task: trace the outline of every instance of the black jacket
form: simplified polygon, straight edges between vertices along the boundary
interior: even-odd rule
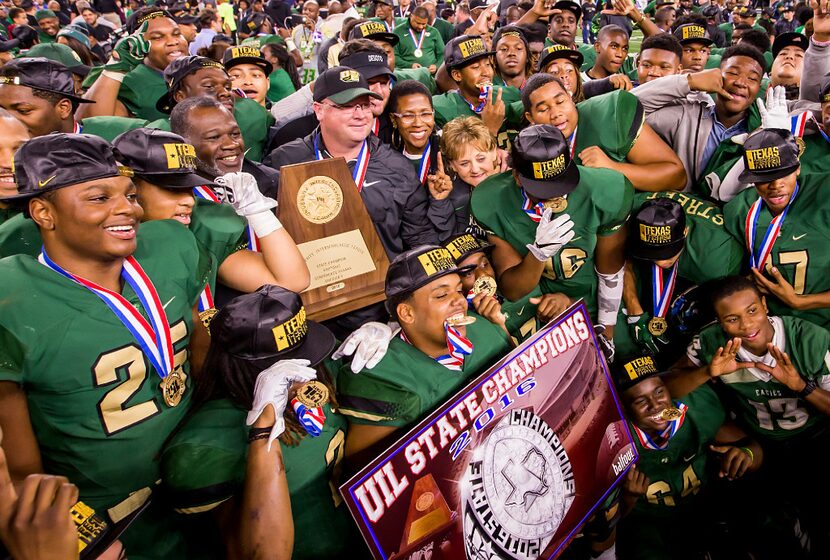
[[[278,128],[273,126],[269,132],[269,138],[266,153],[269,153],[286,144],[293,141],[307,136],[316,130],[319,125],[316,115],[313,112],[288,122]],[[393,128],[388,112],[384,112],[379,118],[379,130],[377,136],[386,144],[391,144]]]

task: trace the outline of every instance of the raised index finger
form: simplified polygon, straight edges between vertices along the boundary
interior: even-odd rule
[[[442,154],[440,150],[438,150],[437,157],[437,169],[440,174],[445,174],[444,171],[443,159]]]

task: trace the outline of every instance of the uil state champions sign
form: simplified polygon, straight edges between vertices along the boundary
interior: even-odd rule
[[[637,457],[584,304],[578,303],[476,379],[340,488],[375,558],[410,558],[419,560],[503,558],[521,560],[556,557]]]

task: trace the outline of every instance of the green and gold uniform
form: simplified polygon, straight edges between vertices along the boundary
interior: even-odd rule
[[[516,345],[520,344],[536,333],[542,325],[539,320],[536,313],[538,306],[529,302],[531,298],[541,297],[543,295],[538,286],[527,295],[515,301],[510,301],[505,299],[502,303],[502,312],[507,314],[506,327]]]
[[[802,137],[804,144],[804,153],[798,158],[801,165],[799,179],[802,183],[809,175],[816,174],[825,174],[830,167],[830,140],[820,133],[806,135]]]
[[[269,76],[269,89],[267,95],[267,99],[273,103],[275,103],[288,96],[296,91],[295,87],[289,75],[286,70],[282,68],[277,68]]]
[[[511,139],[516,136],[521,128],[523,113],[521,106],[521,93],[517,88],[493,86],[502,90],[502,100],[505,105],[505,119],[499,131],[497,142],[500,148],[509,148]],[[457,91],[453,91],[433,96],[436,130],[440,129],[448,122],[458,117],[479,116],[470,105]]]
[[[165,405],[159,385],[160,378],[126,327],[97,295],[23,254],[4,259],[0,265],[4,279],[0,299],[0,380],[21,384],[26,393],[30,419],[39,446],[45,472],[64,476],[79,487],[81,500],[100,512],[126,499],[131,492],[153,486],[161,474],[157,456],[166,438],[188,412],[191,388],[187,348],[192,327],[191,310],[208,277],[209,259],[190,232],[180,224],[169,220],[150,223],[140,229],[135,257],[152,281],[164,306],[171,329],[175,367],[185,379],[187,389],[177,407]],[[151,558],[173,545],[163,537],[173,530],[156,516],[156,522],[164,524],[164,532],[148,539],[141,519],[121,537],[136,558],[152,547]],[[146,313],[129,284],[121,292],[146,318]]]
[[[191,416],[166,446],[161,457],[163,484],[172,505],[179,513],[196,514],[210,510],[234,495],[241,495],[246,471],[248,428],[245,423],[247,413],[226,399],[215,399],[207,402]],[[345,445],[345,438],[348,427],[346,419],[325,404],[326,421],[320,437],[303,437],[298,445],[287,445],[280,442],[292,506],[295,545],[292,557],[296,559],[351,557],[362,549],[360,537],[337,489],[337,479]]]
[[[161,72],[150,67],[145,64],[140,64],[125,75],[119,90],[118,99],[132,115],[139,119],[151,121],[168,117],[156,108],[156,104],[161,97],[167,93],[168,89]],[[84,81],[84,87],[89,88],[100,76],[103,67],[94,68]]]
[[[438,67],[442,64],[444,52],[444,42],[438,30],[431,26],[427,25],[423,33],[423,40],[421,46],[422,53],[420,57],[415,55],[416,46],[410,34],[410,24],[407,18],[403,24],[396,26],[394,32],[400,39],[395,48],[395,66],[401,68],[411,68],[416,63],[425,68],[434,65]],[[421,33],[412,31],[416,39],[420,39]]]
[[[620,173],[606,169],[596,169],[579,166],[580,182],[574,191],[567,195],[567,208],[562,212],[569,214],[574,224],[574,238],[547,262],[539,284],[542,293],[563,293],[572,298],[584,298],[591,314],[595,314],[597,307],[597,281],[594,258],[597,237],[612,235],[623,226],[631,210],[634,190],[629,181]],[[521,191],[510,171],[489,177],[472,191],[471,210],[478,224],[488,233],[507,241],[522,258],[529,252],[526,245],[535,242],[537,224],[522,209],[523,200]]]
[[[468,381],[485,370],[510,350],[506,333],[500,328],[474,313],[467,313],[478,318],[476,322],[466,326],[466,336],[473,344],[473,352],[465,357],[462,371],[456,371],[449,369],[399,337],[393,338],[383,359],[373,369],[364,369],[355,376],[345,363],[341,366],[337,389],[340,412],[348,417],[350,422],[358,424],[373,424],[397,427],[408,426],[421,419],[441,404]]]
[[[12,218],[20,214],[21,212],[17,207],[10,206],[5,208],[0,208],[0,226]]]
[[[718,377],[718,383],[728,390],[737,419],[746,429],[763,440],[781,441],[828,425],[827,417],[818,412],[768,373],[753,367]],[[814,324],[794,317],[780,317],[770,316],[770,321],[774,329],[773,343],[783,352],[787,353],[795,368],[803,378],[813,380],[823,388],[830,388],[830,333]],[[692,363],[699,367],[710,363],[718,348],[726,345],[728,338],[719,324],[712,324],[702,330],[689,346],[686,354]],[[745,361],[764,362],[771,366],[772,358],[768,355],[762,357],[754,356],[742,347],[738,353],[738,359]]]
[[[645,496],[639,498],[630,514],[623,518],[618,530],[617,547],[621,557],[639,559],[660,559],[676,556],[678,550],[687,550],[686,546],[699,547],[703,536],[695,527],[712,521],[711,516],[704,515],[706,494],[705,488],[715,466],[708,449],[726,418],[724,409],[714,391],[709,386],[703,386],[683,397],[682,402],[687,408],[682,424],[663,449],[649,448],[643,436],[631,423],[630,427],[638,455],[637,470],[648,476],[650,482]],[[675,400],[675,406],[680,407],[681,403]]]
[[[623,162],[639,136],[645,117],[642,105],[634,95],[624,90],[617,90],[613,92],[592,98],[577,104],[578,120],[574,150],[574,161],[581,164],[578,154],[583,150],[591,146],[598,146],[614,161]]]
[[[274,120],[270,113],[261,105],[252,99],[236,99],[234,103],[234,116],[240,129],[247,150],[245,155],[247,159],[257,162],[261,161],[268,138],[268,131]],[[138,128],[155,128],[170,132],[169,115],[163,115],[159,119],[151,121],[133,118],[110,116],[102,116],[83,119],[82,124],[84,133],[99,136],[111,143],[119,134]]]
[[[408,80],[414,80],[419,82],[427,87],[432,95],[440,93],[435,79],[426,67],[420,68],[408,68],[406,69],[396,68],[393,72],[396,81]]]
[[[775,266],[786,280],[790,283],[798,294],[814,294],[830,290],[830,231],[827,226],[830,215],[830,202],[825,193],[823,175],[812,174],[798,179],[800,189],[796,198],[791,204],[767,262],[770,266]],[[724,207],[725,225],[728,232],[744,246],[744,255],[748,259],[749,254],[745,244],[746,220],[750,207],[759,197],[754,187],[741,192]],[[830,328],[830,308],[803,310],[796,310],[784,304],[774,297],[767,297],[771,314],[790,315]],[[758,217],[754,242],[756,253],[760,251],[761,243],[773,216],[763,202]]]

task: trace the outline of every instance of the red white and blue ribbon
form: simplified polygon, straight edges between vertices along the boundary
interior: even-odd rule
[[[198,308],[199,312],[203,312],[207,310],[211,309],[215,307],[214,301],[211,290],[209,284],[206,284],[204,289],[200,295],[198,303]]]
[[[422,185],[426,184],[431,162],[431,143],[429,139],[421,157],[419,165],[418,174],[420,181]]]
[[[209,200],[216,203],[221,203],[219,198],[214,191],[205,185],[201,186],[193,187],[193,192],[196,197],[204,199]]]
[[[365,139],[358,155],[355,165],[352,171],[353,178],[359,192],[361,192],[368,167],[370,156],[370,151],[368,147],[368,141]],[[319,134],[315,135],[314,142],[315,155],[317,160],[321,160],[325,159],[319,147]]]
[[[376,136],[380,135],[379,134],[380,124],[380,121],[376,116],[373,121],[372,128],[372,133]]]
[[[465,337],[456,329],[448,325],[445,325],[446,339],[449,353],[435,358],[435,361],[451,370],[458,371],[462,370],[465,356],[471,354],[473,350],[473,345],[471,341]],[[411,345],[403,330],[401,330],[400,335],[401,340]]]
[[[76,134],[81,134],[83,129],[83,128],[82,124],[76,121],[75,120],[73,127],[73,133]]]
[[[791,133],[796,137],[802,137],[805,130],[806,124],[811,117],[811,114],[808,110],[797,115],[791,116]]]
[[[544,204],[540,203],[533,204],[530,199],[522,188],[521,193],[523,200],[522,209],[530,219],[536,223],[540,222],[545,210]]]
[[[678,266],[676,261],[670,271],[668,277],[668,281],[664,284],[664,269],[654,263],[652,266],[652,287],[653,313],[655,317],[666,317],[670,304],[675,285]]]
[[[159,375],[163,380],[173,369],[174,357],[170,328],[166,313],[154,285],[135,258],[130,256],[125,259],[122,267],[121,276],[133,289],[148,316],[149,321],[125,298],[120,294],[107,289],[91,281],[68,272],[50,259],[43,248],[38,258],[39,262],[65,277],[88,289],[100,298],[119,319],[130,332]]]
[[[756,254],[755,247],[755,241],[758,218],[763,204],[761,196],[752,204],[747,215],[745,225],[745,239],[750,257],[750,266],[762,271],[778,236],[785,218],[792,203],[798,194],[799,188],[798,182],[796,182],[795,189],[783,211],[777,216],[773,217],[764,235],[759,251]]]
[[[410,27],[408,31],[410,36],[412,39],[415,46],[415,51],[421,50],[422,45],[425,37],[426,28],[422,29],[420,33],[419,38],[416,39],[415,35]]]
[[[324,425],[326,417],[322,407],[314,407],[310,408],[301,403],[297,398],[292,398],[291,403],[294,411],[297,417],[299,422],[311,437],[316,437],[321,435]]]
[[[664,450],[667,446],[670,440],[679,430],[685,420],[688,407],[682,403],[677,403],[677,407],[680,411],[681,415],[678,419],[669,421],[667,427],[657,436],[653,439],[647,434],[635,425],[632,424],[634,431],[637,436],[639,441],[643,448],[654,450]]]
[[[487,102],[488,97],[492,87],[490,84],[485,86],[480,86],[480,89],[478,97],[479,101],[478,105],[474,105],[465,99],[461,93],[457,91],[457,93],[461,98],[469,107],[474,113],[479,114],[482,112]]]
[[[381,20],[387,31],[388,32],[393,33],[395,29],[395,21],[394,16],[391,25],[384,20]]]
[[[574,158],[575,148],[575,144],[577,136],[578,126],[576,127],[571,135],[568,140],[570,149],[570,154],[572,160]]]

